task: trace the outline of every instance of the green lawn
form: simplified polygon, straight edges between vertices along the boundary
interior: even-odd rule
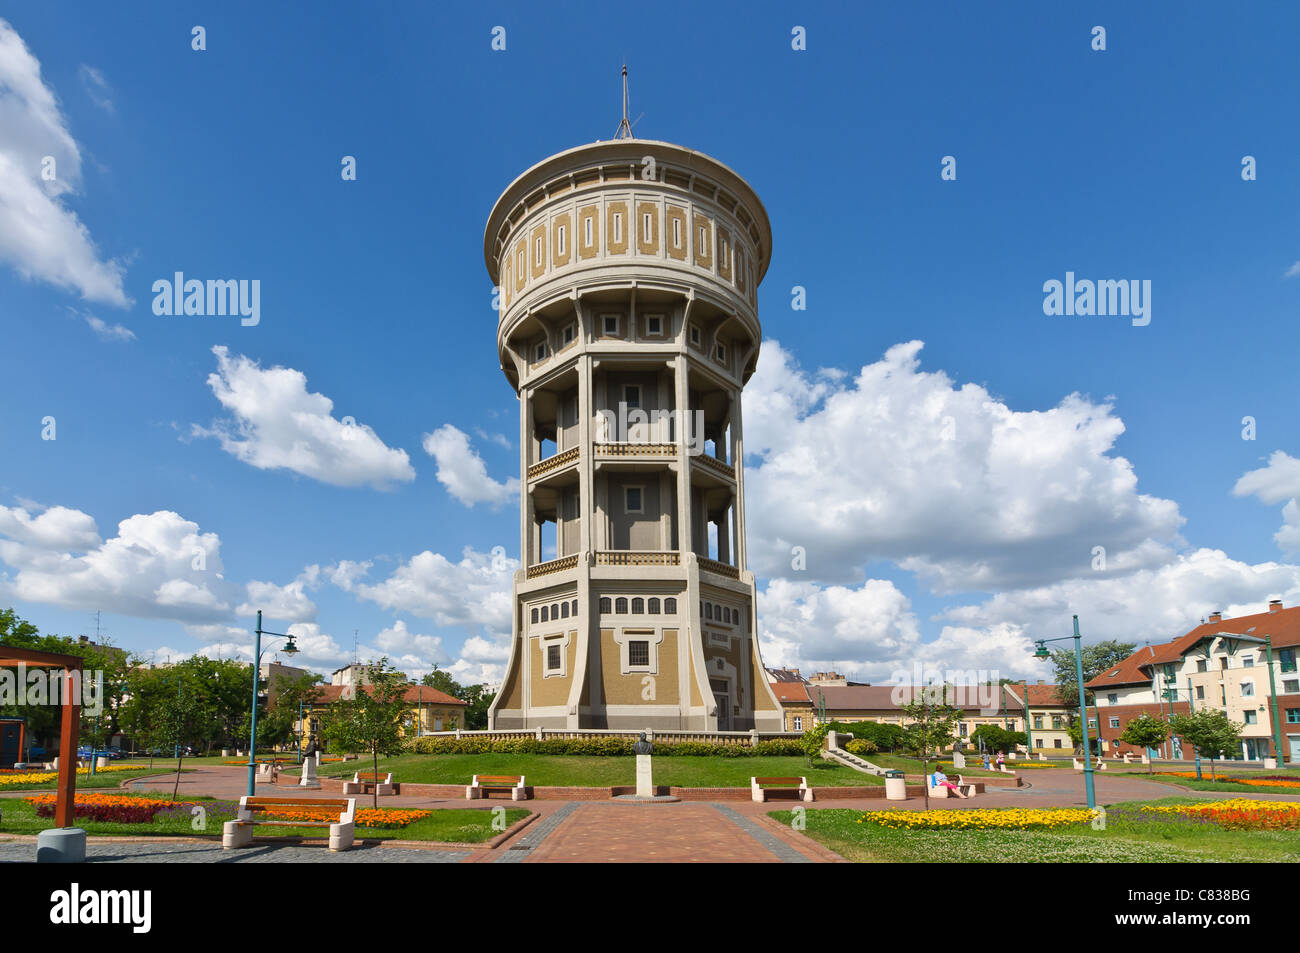
[[[580,786],[603,787],[635,784],[635,760],[630,757],[618,757],[491,753],[471,755],[430,755],[410,754],[380,759],[380,771],[392,773],[396,782],[469,784],[473,775],[524,775],[529,786]],[[801,756],[717,757],[660,756],[653,760],[654,783],[661,786],[700,787],[748,787],[751,776],[806,776],[811,786],[882,785],[883,779],[824,761],[810,768]],[[372,770],[372,762],[364,759],[340,764],[324,764],[319,771],[322,776],[341,777]]]
[[[98,772],[94,775],[78,774],[76,780],[77,789],[93,789],[118,788],[123,781],[150,773],[144,769],[139,770]],[[56,787],[56,778],[49,781],[17,785],[6,785],[0,782],[0,792],[13,791],[53,791]],[[0,775],[1,782],[4,775]]]
[[[448,809],[432,811],[429,816],[403,827],[381,828],[356,826],[357,839],[468,843],[482,843],[503,832],[492,827],[493,809]],[[77,818],[76,825],[91,834],[127,836],[194,836],[198,834],[221,835],[221,822],[213,818],[202,831],[193,829],[194,815],[183,810],[173,817],[157,817],[153,823],[135,824],[113,823]],[[33,834],[55,826],[54,818],[37,817],[35,806],[20,798],[0,800],[0,834]],[[261,827],[255,830],[255,836],[323,837],[328,835],[325,828]],[[525,809],[505,808],[507,829],[532,813]],[[211,798],[188,798],[186,802],[213,803]]]
[[[841,809],[808,809],[804,815],[806,835],[854,862],[1004,862],[1027,863],[1054,862],[1151,862],[1174,863],[1226,862],[1300,862],[1300,831],[1232,831],[1208,824],[1161,817],[1145,818],[1136,813],[1144,804],[1197,803],[1187,798],[1170,798],[1162,800],[1109,805],[1105,830],[1094,830],[1086,824],[1066,830],[898,830],[858,821],[861,812]],[[776,811],[770,815],[785,825],[797,817],[792,811]]]
[[[921,775],[924,768],[920,759],[888,753],[875,753],[862,756],[865,760],[882,768],[900,770],[909,775]],[[981,777],[1007,776],[997,770],[987,771],[975,766],[981,764],[978,759],[968,755],[967,760],[968,767],[960,770],[962,776]],[[958,770],[952,768],[951,753],[939,762],[932,759],[925,763],[924,773],[933,773],[936,763],[942,763],[946,774],[955,774]],[[1008,762],[1009,769],[1014,770],[1014,762]]]

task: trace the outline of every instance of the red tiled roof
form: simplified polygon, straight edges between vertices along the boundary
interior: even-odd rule
[[[427,686],[406,685],[405,700],[411,703],[417,703],[459,706],[467,706],[466,702]],[[318,703],[329,704],[343,697],[345,692],[351,697],[352,689],[348,686],[327,685],[318,687]],[[369,693],[371,686],[361,686],[361,690]]]
[[[1086,688],[1101,688],[1120,685],[1147,684],[1151,682],[1151,675],[1142,668],[1149,664],[1155,652],[1152,646],[1144,646],[1115,666],[1105,671],[1097,677],[1085,683]]]
[[[1050,707],[1063,705],[1058,686],[1053,684],[1029,684],[1023,682],[1007,684],[1007,688],[1015,692],[1020,699],[1024,699],[1026,691],[1028,694],[1028,704],[1032,707]]]
[[[809,702],[809,698],[807,689],[804,683],[779,681],[771,683],[771,687],[777,699],[781,702]]]
[[[1247,634],[1261,638],[1268,634],[1274,647],[1300,647],[1300,606],[1233,618],[1199,625],[1176,642],[1186,641],[1188,649],[1202,638],[1219,633]]]

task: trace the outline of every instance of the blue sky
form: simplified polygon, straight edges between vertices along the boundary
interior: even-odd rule
[[[765,356],[746,397],[750,523],[766,661],[837,666],[875,681],[914,661],[1036,675],[1027,639],[1066,633],[1074,611],[1091,637],[1167,640],[1211,610],[1255,611],[1269,598],[1300,599],[1300,513],[1300,457],[1294,354],[1299,252],[1294,47],[1300,13],[1280,5],[1150,4],[834,6],[660,4],[653,15],[618,5],[313,4],[309,14],[256,3],[0,4],[0,154],[12,163],[0,209],[0,309],[6,354],[0,405],[0,599],[49,632],[92,633],[96,607],[112,640],[138,652],[239,654],[257,604],[286,606],[276,624],[305,623],[310,662],[327,669],[351,656],[354,629],[364,654],[388,651],[413,672],[437,663],[469,679],[492,678],[504,654],[510,570],[518,555],[517,502],[503,486],[517,471],[517,401],[498,368],[481,230],[495,198],[517,174],[549,154],[612,135],[619,119],[619,65],[628,61],[637,137],[681,143],[719,158],[748,179],[765,203],[775,232],[773,261],[759,294]],[[179,270],[190,277],[259,279],[262,319],[154,315],[152,283]],[[1044,281],[1078,277],[1151,281],[1151,322],[1043,314]],[[270,466],[294,413],[321,407],[372,429],[362,446],[325,438],[316,466]],[[858,501],[873,514],[836,526],[784,517],[812,497]],[[188,523],[222,570],[184,571]],[[817,483],[791,481],[787,463],[822,452]],[[959,436],[948,447],[917,435],[950,416]],[[795,573],[777,555],[805,545],[810,570]],[[226,407],[208,380],[222,369],[213,347],[225,347]],[[58,181],[40,181],[38,161],[58,157]],[[342,156],[357,157],[357,181],[340,179]],[[791,310],[793,286],[807,288],[808,311]],[[941,181],[940,159],[956,157],[957,180]],[[1108,569],[1092,569],[1092,546],[1107,546]],[[243,458],[222,443],[244,425]],[[206,51],[190,49],[193,25],[206,27]],[[791,50],[792,27],[806,27],[807,50]],[[489,48],[495,25],[506,27],[506,51]],[[1245,155],[1257,159],[1257,180],[1241,179]],[[1106,50],[1091,49],[1094,25],[1106,27]],[[1244,416],[1256,418],[1256,440],[1241,439]],[[56,440],[41,440],[45,417],[56,418]],[[141,517],[124,541],[117,524]]]

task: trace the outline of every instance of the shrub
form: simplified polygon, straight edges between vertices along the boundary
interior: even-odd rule
[[[631,756],[636,739],[628,737],[598,736],[568,738],[558,737],[539,740],[531,736],[496,738],[484,736],[467,736],[459,739],[452,737],[427,737],[410,740],[406,749],[409,753],[428,754],[484,754],[488,753],[593,756]],[[708,757],[797,756],[805,753],[800,739],[774,739],[760,742],[755,746],[727,743],[696,741],[654,742],[654,755],[670,757]]]
[[[854,755],[863,756],[877,752],[878,749],[875,743],[869,740],[855,738],[844,746],[845,750]]]
[[[904,745],[906,732],[902,726],[867,721],[851,723],[833,723],[830,727],[841,733],[851,734],[855,739],[868,741],[875,745],[877,751],[895,751]]]

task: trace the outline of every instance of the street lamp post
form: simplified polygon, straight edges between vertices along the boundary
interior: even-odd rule
[[[1189,676],[1187,680],[1188,686],[1188,701],[1189,715],[1194,712],[1194,696],[1192,682]],[[1202,780],[1202,770],[1199,751],[1199,747],[1193,744],[1195,759],[1197,780]]]
[[[1084,758],[1084,772],[1087,806],[1091,809],[1095,809],[1096,805],[1092,760],[1086,710],[1081,651],[1081,639],[1077,613],[1073,618],[1073,632],[1074,650]],[[1050,653],[1046,648],[1046,642],[1068,641],[1071,637],[1036,640],[1035,658],[1050,658]]]
[[[255,796],[256,770],[256,737],[260,671],[260,665],[262,654],[261,642],[264,635],[286,639],[285,654],[292,656],[299,652],[294,640],[294,636],[266,631],[262,627],[262,611],[258,609],[255,636],[253,671],[252,706],[251,710],[248,773],[247,782],[247,796]]]
[[[1271,717],[1275,747],[1275,761],[1278,768],[1282,768],[1285,762],[1286,754],[1283,749],[1282,727],[1279,716],[1278,698],[1276,688],[1271,640],[1271,634],[1265,634],[1264,639],[1269,680]]]

